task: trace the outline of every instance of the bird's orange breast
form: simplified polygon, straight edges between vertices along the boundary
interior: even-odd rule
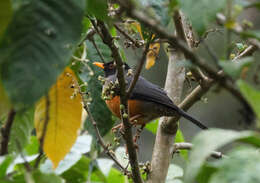
[[[118,117],[119,119],[120,117],[120,97],[118,96],[113,97],[111,100],[106,100],[106,103],[108,107],[114,115]],[[129,117],[131,118],[132,117],[137,115],[141,115],[141,113],[140,102],[136,100],[128,100]]]

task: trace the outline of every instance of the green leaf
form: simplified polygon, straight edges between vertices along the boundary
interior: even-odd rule
[[[227,0],[181,0],[180,2],[180,6],[181,8],[191,21],[192,23],[193,28],[201,35],[204,33],[208,25],[215,19],[216,15],[216,13],[223,9],[225,5],[226,1]]]
[[[215,162],[216,166],[216,168],[218,168],[217,172],[213,174],[209,182],[212,183],[220,183],[218,182],[225,183],[235,182],[252,183],[256,183],[260,182],[260,163],[259,165],[260,159],[260,154],[258,150],[258,149],[246,146],[247,147],[244,146],[234,150],[230,153],[228,155],[229,158],[224,158],[217,162]]]
[[[23,151],[24,147],[28,144],[30,139],[31,133],[34,127],[33,118],[34,120],[34,109],[32,108],[25,111],[23,111],[16,113],[14,121],[11,129],[10,138],[8,149],[9,153],[14,152],[19,153]]]
[[[260,31],[258,30],[249,30],[241,33],[242,37],[249,38],[254,38],[260,41]]]
[[[106,182],[106,178],[105,177],[99,169],[98,170],[96,166],[94,166],[90,159],[84,156],[82,156],[82,158],[74,165],[69,169],[62,174],[61,176],[69,183],[83,183],[87,182],[88,178],[91,182]]]
[[[24,104],[31,105],[48,91],[52,84],[56,81],[56,77],[60,74],[68,63],[71,55],[80,37],[81,29],[81,23],[83,16],[84,0],[69,0],[65,1],[45,0],[37,1],[31,0],[26,3],[22,4],[14,14],[12,19],[10,22],[3,39],[0,44],[0,74],[5,88],[12,102],[19,108],[24,107]]]
[[[156,134],[157,129],[158,127],[159,119],[157,119],[153,121],[147,124],[146,124],[145,128],[154,134]]]
[[[86,182],[86,181],[88,177],[89,165],[91,161],[90,159],[83,156],[82,157],[74,166],[73,166],[68,170],[64,172],[61,176],[67,181],[65,182],[77,183],[81,183]]]
[[[185,142],[185,140],[181,130],[180,131],[180,127],[177,131],[175,138],[175,143]],[[182,157],[186,160],[188,160],[188,151],[186,150],[180,150],[180,153]]]
[[[253,108],[259,120],[260,118],[260,91],[254,88],[242,80],[238,80],[237,83],[241,91],[248,101]],[[258,125],[260,125],[259,123]]]
[[[0,179],[5,177],[6,175],[7,170],[9,166],[12,162],[14,159],[12,155],[8,155],[4,156],[0,156]]]
[[[6,27],[8,24],[11,18],[12,14],[12,9],[11,0],[1,0],[0,3],[0,39],[2,35],[2,34],[6,28]]]
[[[184,173],[183,174],[183,169],[180,167],[174,164],[170,164],[168,171],[168,173],[166,179],[166,183],[177,183],[177,182],[181,183],[182,181],[179,179],[182,178]]]
[[[248,67],[254,62],[253,57],[244,57],[246,58],[239,59],[235,61],[225,61],[219,62],[219,63],[225,72],[230,75],[233,79],[238,79],[240,76],[243,69],[243,68]]]
[[[154,15],[154,17],[158,22],[164,26],[167,26],[170,21],[170,17],[171,18],[168,13],[169,11],[168,7],[169,1],[167,0],[142,0],[144,1],[140,1],[142,8],[149,11],[150,9],[150,14]]]
[[[33,180],[34,178],[35,182],[40,183],[61,183],[63,182],[62,178],[61,178],[54,174],[44,174],[38,170],[34,171],[36,172],[33,172]]]
[[[95,16],[97,19],[104,20],[108,18],[108,10],[107,1],[105,0],[94,0],[96,1],[90,0],[86,0],[86,9],[87,13],[88,13]]]
[[[125,178],[123,174],[121,172],[114,168],[112,168],[109,173],[108,177],[107,178],[107,183],[123,183],[125,182]]]
[[[39,142],[36,136],[31,136],[30,139],[29,143],[25,146],[25,150],[27,155],[33,155],[38,153],[39,151]]]
[[[227,144],[234,141],[241,141],[252,144],[259,147],[260,145],[260,137],[256,134],[254,132],[248,131],[239,132],[230,130],[213,129],[209,129],[211,130],[204,131],[200,133],[194,138],[193,143],[194,146],[190,154],[189,158],[190,162],[188,166],[187,167],[185,175],[184,180],[185,183],[189,183],[194,182],[194,180],[197,176],[200,170],[200,169],[208,156],[209,156],[211,152]]]
[[[210,163],[205,163],[201,168],[199,173],[198,174],[196,178],[196,181],[200,183],[208,183],[212,175],[212,174],[216,172],[217,168],[216,168],[211,165],[208,164]]]
[[[81,68],[81,72],[79,75],[80,79],[84,82],[87,83],[87,93],[88,91],[92,100],[92,101],[89,106],[91,114],[97,123],[97,125],[100,131],[102,136],[104,136],[112,127],[114,123],[113,119],[112,118],[112,114],[108,108],[107,107],[105,101],[101,98],[102,92],[102,86],[101,81],[98,80],[98,77],[103,75],[103,71],[100,68],[93,65],[92,62],[101,60],[96,50],[93,45],[90,41],[86,41],[87,47],[87,59],[91,61],[87,63],[86,62],[87,66],[82,64]],[[111,55],[110,49],[105,45],[99,37],[95,36],[95,40],[96,44],[99,49],[105,60],[112,60]],[[85,127],[91,134],[95,135],[95,130],[94,132],[93,126],[89,120],[89,118],[87,118],[87,122],[85,123]]]

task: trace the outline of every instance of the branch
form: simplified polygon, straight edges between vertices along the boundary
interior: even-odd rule
[[[234,85],[233,80],[227,75],[223,72],[222,71],[220,75],[217,70],[209,65],[203,60],[201,59],[190,49],[187,46],[181,39],[179,39],[175,36],[169,34],[160,26],[159,26],[157,22],[150,18],[142,12],[140,11],[136,11],[135,9],[126,7],[126,4],[130,7],[134,5],[129,5],[130,2],[125,3],[123,1],[119,1],[120,4],[124,9],[128,15],[129,16],[137,20],[154,31],[156,35],[162,38],[168,39],[171,45],[174,46],[183,52],[186,58],[187,58],[194,64],[198,66],[206,72],[213,79],[217,81],[220,85],[226,89],[236,98],[237,98],[244,107],[247,112],[246,121],[253,121],[255,114],[252,108],[244,97],[240,92]],[[167,130],[167,126],[166,124],[166,128]]]
[[[257,46],[253,45],[248,46],[244,51],[243,51],[232,60],[233,61],[237,61],[237,60],[242,58],[243,57],[250,56],[257,50]]]
[[[1,129],[2,137],[0,153],[0,155],[4,155],[8,153],[8,145],[10,137],[11,129],[15,116],[16,112],[14,109],[11,109],[9,112],[7,120],[4,127]]]
[[[123,35],[125,35],[123,36],[134,44],[136,48],[138,48],[142,46],[139,42],[135,40],[124,31],[118,26],[115,24],[114,23],[114,27]]]
[[[191,150],[193,148],[193,144],[184,142],[182,143],[175,143],[173,146],[172,154],[176,153],[180,150]],[[211,157],[218,159],[219,159],[223,157],[227,157],[220,152],[214,151],[211,152]]]
[[[104,43],[111,49],[112,55],[116,63],[117,71],[117,77],[119,82],[120,90],[120,105],[124,106],[124,107],[120,109],[121,117],[124,127],[124,131],[123,136],[125,140],[129,156],[130,163],[132,171],[132,177],[134,182],[137,183],[142,183],[142,179],[140,173],[137,157],[136,149],[133,142],[133,138],[131,126],[128,115],[128,102],[127,104],[128,99],[126,93],[126,86],[123,69],[123,62],[118,50],[119,49],[115,46],[113,38],[110,34],[104,23],[102,21],[98,21],[97,24],[100,29],[103,36],[101,37]]]
[[[88,107],[87,101],[85,100],[86,96],[82,93],[81,93],[83,100],[84,108],[86,111],[93,126],[95,130],[98,140],[99,144],[101,145],[105,152],[120,168],[124,173],[125,175],[129,175],[129,173],[126,167],[125,169],[121,164],[116,158],[109,150],[107,145],[105,143],[103,139],[100,134],[99,130],[97,126],[97,124],[92,115]]]
[[[149,41],[147,43],[143,52],[143,54],[140,61],[138,63],[137,70],[136,68],[135,74],[128,89],[126,94],[128,99],[130,95],[134,88],[139,77],[145,61],[147,53],[148,53],[150,44],[150,38]]]

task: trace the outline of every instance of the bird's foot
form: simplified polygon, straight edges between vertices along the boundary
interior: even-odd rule
[[[119,130],[123,135],[124,131],[124,127],[123,123],[121,123],[117,125],[112,128],[112,132],[115,133]]]

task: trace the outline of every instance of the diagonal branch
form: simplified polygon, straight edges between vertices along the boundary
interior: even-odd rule
[[[83,100],[84,108],[86,111],[93,126],[95,130],[98,140],[99,144],[101,145],[105,152],[120,168],[124,173],[125,175],[129,175],[129,173],[126,167],[125,169],[122,164],[121,166],[121,163],[117,160],[115,156],[111,154],[108,148],[100,134],[99,129],[98,130],[97,124],[92,115],[88,107],[87,100],[86,102],[84,94],[81,93]]]
[[[126,86],[123,69],[123,62],[118,50],[118,49],[114,43],[113,37],[111,35],[105,25],[102,21],[97,21],[97,24],[101,31],[102,35],[102,39],[105,44],[111,49],[112,55],[116,63],[117,71],[117,77],[119,82],[120,90],[120,102],[123,107],[121,107],[120,111],[121,115],[121,119],[123,123],[124,127],[124,131],[123,136],[125,140],[129,156],[130,163],[132,171],[132,177],[134,182],[137,183],[142,183],[142,179],[140,173],[139,166],[137,158],[137,154],[136,149],[133,142],[133,138],[131,125],[129,121],[128,112],[128,100],[126,92]]]
[[[137,82],[139,77],[145,61],[146,57],[147,54],[149,50],[150,40],[149,38],[149,41],[147,43],[143,52],[143,54],[140,61],[139,60],[138,65],[132,81],[131,82],[131,83],[127,91],[127,97],[128,99],[130,95],[133,90],[135,85],[136,85],[136,81]]]

